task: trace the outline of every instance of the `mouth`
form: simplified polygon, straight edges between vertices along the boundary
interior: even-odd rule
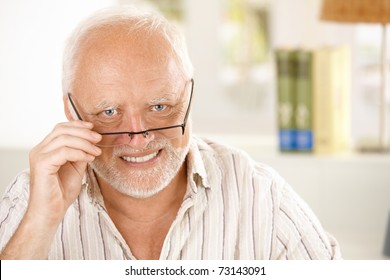
[[[132,163],[142,163],[150,161],[157,157],[160,152],[161,151],[157,151],[143,156],[122,156],[121,159],[127,162]]]

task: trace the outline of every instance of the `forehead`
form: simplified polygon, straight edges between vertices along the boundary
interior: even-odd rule
[[[131,35],[127,34],[123,29],[111,29],[94,30],[90,35],[83,43],[78,56],[78,61],[75,73],[75,79],[73,91],[78,94],[78,92],[85,92],[97,94],[100,91],[111,91],[119,92],[124,91],[137,92],[141,92],[145,90],[152,91],[158,91],[164,89],[169,89],[176,90],[181,87],[184,88],[184,78],[180,67],[169,45],[163,37],[157,33],[143,33],[137,32]]]
[[[174,52],[169,42],[158,32],[135,30],[130,30],[126,27],[120,26],[109,27],[98,28],[92,31],[81,41],[78,58],[79,66],[86,62],[99,62],[110,63],[108,62],[118,63],[122,62],[130,65],[139,63],[143,64],[147,67],[162,67],[170,59],[175,59]]]

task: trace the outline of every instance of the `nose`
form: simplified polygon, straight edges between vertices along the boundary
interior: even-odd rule
[[[154,133],[152,133],[145,130],[147,129],[143,124],[142,117],[138,116],[139,117],[133,116],[131,119],[130,124],[131,122],[129,133],[129,134],[125,136],[130,138],[128,140],[128,145],[136,149],[142,149],[146,147],[154,138]]]
[[[149,143],[153,140],[154,140],[154,134],[150,132],[146,131],[142,132],[138,132],[130,133],[128,134],[129,140],[128,146],[129,145],[134,148],[139,149],[146,148]]]

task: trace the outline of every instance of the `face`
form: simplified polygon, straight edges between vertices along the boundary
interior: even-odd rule
[[[182,124],[184,112],[187,107],[189,100],[190,83],[182,75],[174,59],[169,55],[165,44],[160,38],[147,38],[142,34],[134,39],[125,38],[118,32],[95,34],[89,42],[82,48],[72,93],[83,119],[94,123],[94,129],[100,133],[121,132],[136,132],[158,127]],[[164,137],[164,134],[152,133],[147,137],[142,134],[135,134],[131,138],[125,134],[113,137],[119,142],[128,144],[112,147],[103,147],[101,155],[91,164],[99,178],[122,193],[134,197],[142,198],[152,196],[168,186],[178,174],[188,152],[189,146],[190,123],[187,123],[185,134],[172,139]],[[180,117],[180,122],[175,121]]]

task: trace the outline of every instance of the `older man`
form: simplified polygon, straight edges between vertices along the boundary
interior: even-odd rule
[[[30,170],[22,172],[8,188],[1,203],[0,218],[1,259],[276,259],[331,259],[340,257],[336,241],[324,231],[312,212],[283,179],[271,168],[253,161],[244,153],[217,143],[192,136],[189,115],[194,86],[192,66],[181,33],[161,16],[131,8],[122,7],[103,10],[89,18],[76,29],[65,48],[63,82],[65,112],[69,122],[58,124],[50,134],[30,152]]]

